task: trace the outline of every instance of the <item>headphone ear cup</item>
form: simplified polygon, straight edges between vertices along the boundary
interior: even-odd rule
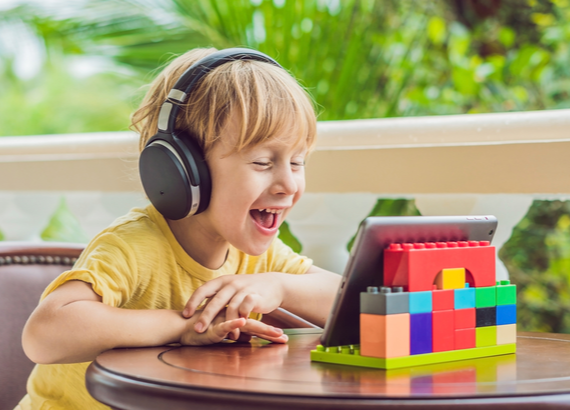
[[[210,172],[203,152],[196,139],[192,134],[182,131],[178,131],[171,135],[173,139],[180,151],[182,155],[187,161],[187,168],[191,182],[195,182],[199,187],[200,202],[198,208],[194,214],[197,214],[206,210],[210,202],[212,186]]]
[[[161,139],[153,138],[141,153],[139,160],[139,170],[144,190],[150,201],[163,216],[172,220],[182,219],[190,212],[192,204],[192,187],[184,165],[169,142]]]

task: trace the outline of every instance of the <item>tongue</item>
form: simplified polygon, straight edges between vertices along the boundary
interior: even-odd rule
[[[263,211],[256,210],[252,210],[250,213],[256,222],[263,227],[268,229],[272,227],[274,222],[275,214]]]

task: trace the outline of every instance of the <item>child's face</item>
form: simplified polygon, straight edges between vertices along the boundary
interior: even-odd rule
[[[225,128],[224,136],[212,149],[208,162],[212,178],[212,195],[210,205],[203,215],[207,219],[211,235],[219,241],[226,241],[247,254],[258,255],[266,251],[277,233],[279,227],[294,204],[298,201],[305,189],[304,164],[307,149],[303,146],[294,146],[297,138],[284,132],[255,147],[230,154],[237,138],[237,130],[236,121],[230,120]]]

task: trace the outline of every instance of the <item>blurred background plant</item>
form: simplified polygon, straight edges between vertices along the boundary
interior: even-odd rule
[[[13,0],[0,8],[0,136],[127,130],[128,116],[145,92],[140,86],[149,82],[159,66],[191,48],[243,46],[256,48],[274,57],[307,87],[319,105],[319,120],[341,120],[363,118],[556,109],[570,107],[570,0],[561,0],[221,0],[115,0],[37,1]],[[536,201],[500,253],[519,291],[521,329],[570,332],[570,321],[563,313],[568,311],[570,252],[570,204],[558,201]],[[370,215],[418,214],[412,200],[380,199]],[[285,225],[281,237],[299,251],[302,246]],[[48,226],[45,236],[62,238]],[[54,222],[62,219],[61,210]]]

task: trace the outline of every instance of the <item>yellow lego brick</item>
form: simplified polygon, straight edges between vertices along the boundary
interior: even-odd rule
[[[497,343],[497,326],[485,326],[483,327],[476,327],[476,347],[482,347],[496,345]]]
[[[435,283],[438,289],[442,290],[445,289],[461,289],[465,287],[465,276],[466,276],[464,268],[455,268],[451,269],[444,269],[437,275]]]

